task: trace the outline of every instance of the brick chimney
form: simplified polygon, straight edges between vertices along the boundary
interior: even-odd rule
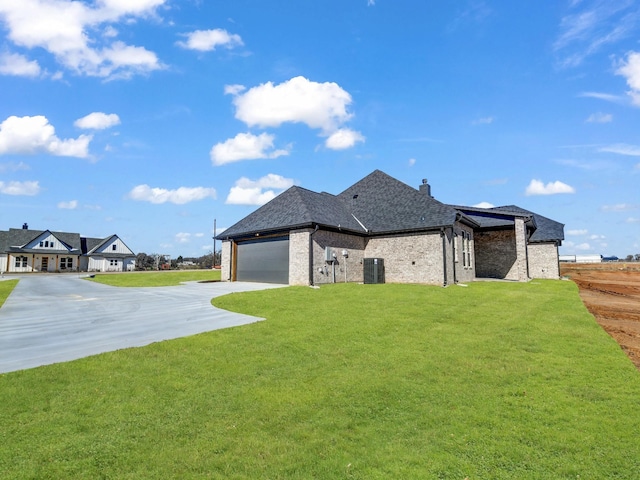
[[[419,191],[431,197],[431,187],[428,183],[427,179],[425,178],[426,179],[422,179],[422,183],[419,188]]]

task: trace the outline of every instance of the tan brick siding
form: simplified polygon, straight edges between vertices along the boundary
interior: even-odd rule
[[[313,234],[313,277],[314,285],[333,283],[335,278],[336,283],[348,282],[363,282],[363,262],[366,239],[362,237],[335,232],[319,230]],[[325,261],[325,247],[331,248],[337,254],[334,262]],[[346,259],[342,254],[343,249],[349,253]]]
[[[557,245],[553,242],[548,243],[541,243],[529,244],[528,248],[529,260],[529,274],[531,278],[556,279],[560,278],[558,259],[558,250]]]
[[[231,250],[232,242],[227,240],[222,241],[221,254],[221,281],[229,281],[231,274]]]
[[[384,258],[385,272],[385,281],[389,283],[408,283],[443,284],[442,239],[439,232],[426,234],[382,237],[370,238],[365,250],[365,258]]]

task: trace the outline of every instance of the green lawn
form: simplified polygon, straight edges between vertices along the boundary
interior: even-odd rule
[[[640,374],[581,304],[575,284],[565,281],[535,281],[527,283],[475,283],[447,288],[410,285],[336,285],[317,288],[296,287],[230,295],[214,300],[216,306],[266,317],[264,322],[102,355],[68,363],[0,375],[0,470],[5,478],[43,478],[396,479],[435,478],[458,479],[568,479],[637,478],[640,467],[639,416]]]
[[[95,278],[88,278],[89,280],[109,285],[123,287],[173,286],[188,281],[220,281],[221,270],[175,270],[173,271],[135,272],[131,272],[116,274],[95,274]]]
[[[13,280],[8,280],[0,281],[0,307],[2,306],[10,294],[18,283],[17,279]]]

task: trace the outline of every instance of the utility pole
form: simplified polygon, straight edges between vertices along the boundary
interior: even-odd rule
[[[212,269],[215,268],[216,245],[216,219],[214,219],[213,238],[213,245],[212,264]]]

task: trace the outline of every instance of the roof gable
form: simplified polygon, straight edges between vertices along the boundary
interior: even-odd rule
[[[426,193],[420,191],[394,178],[379,170],[376,170],[338,195],[344,203],[349,203],[350,209],[360,222],[372,233],[379,233],[425,229],[454,225],[458,212],[453,207],[443,204]]]
[[[560,241],[564,240],[564,224],[553,220],[536,213],[514,205],[508,205],[510,206],[494,207],[492,210],[500,212],[503,211],[515,212],[523,214],[527,214],[533,216],[537,228],[528,241],[535,242]]]
[[[317,193],[294,185],[223,232],[220,236],[221,238],[263,232],[286,230],[296,227],[300,228],[314,224],[319,224],[330,227],[338,227],[353,230],[362,230],[355,220],[351,217],[340,200],[334,196],[326,193]]]

